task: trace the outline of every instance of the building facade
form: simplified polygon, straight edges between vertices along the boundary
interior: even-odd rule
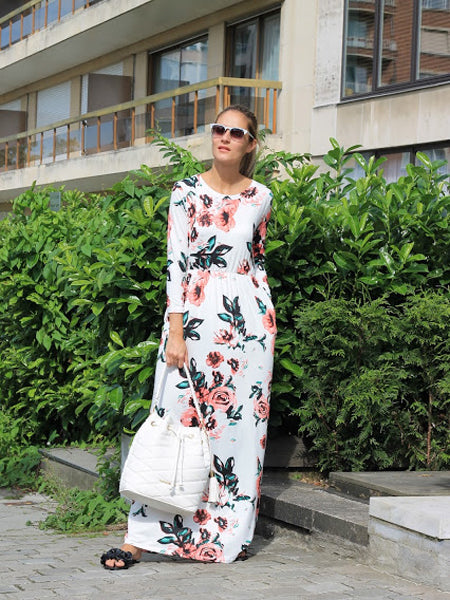
[[[421,149],[434,158],[450,158],[450,0],[151,0],[33,0],[26,2],[3,0],[0,9],[0,212],[7,212],[10,201],[34,183],[95,191],[106,189],[142,164],[157,168],[164,160],[157,148],[150,144],[149,129],[156,127],[205,161],[211,158],[208,128],[219,108],[238,101],[255,109],[262,127],[272,132],[265,138],[269,148],[308,153],[318,160],[330,149],[330,136],[346,147],[360,143],[363,153],[386,155],[385,177],[394,179]]]

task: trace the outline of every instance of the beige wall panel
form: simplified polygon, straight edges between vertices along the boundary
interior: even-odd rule
[[[77,77],[72,80],[71,85],[70,110],[70,116],[77,116],[81,114],[81,77]]]
[[[450,139],[450,84],[448,84],[432,90],[424,90],[420,92],[418,106],[419,112],[418,116],[416,137],[418,142],[424,143]]]
[[[37,92],[33,92],[29,94],[28,109],[28,129],[34,129],[36,126],[37,101]]]
[[[311,145],[309,151],[314,156],[321,156],[331,149],[329,138],[334,136],[341,144],[341,140],[336,133],[336,121],[337,115],[336,106],[328,106],[315,108],[312,115],[311,138]]]
[[[283,90],[280,96],[279,129],[285,141],[285,148],[291,151],[308,152],[310,144],[312,106],[313,108],[315,57],[315,35],[317,20],[317,2],[313,0],[285,0],[281,14],[280,45],[280,79],[283,83]]]
[[[448,108],[450,104],[450,85],[440,87],[363,100],[337,106],[336,137],[340,143],[346,146],[361,143],[364,149],[373,149],[442,141],[450,139],[450,114]],[[319,120],[319,113],[314,118]]]
[[[209,28],[208,35],[208,62],[207,77],[212,78],[225,75],[225,39],[226,29],[224,23],[220,23]]]
[[[135,67],[134,94],[134,98],[144,98],[147,94],[148,63],[148,52],[141,52],[135,55]]]
[[[340,97],[342,59],[342,38],[344,15],[344,3],[340,0],[320,0],[318,8],[317,31],[312,33],[316,35],[316,48],[315,99],[315,106],[325,105],[338,102]]]

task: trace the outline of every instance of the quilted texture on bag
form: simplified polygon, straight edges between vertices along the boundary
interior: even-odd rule
[[[160,509],[188,513],[195,512],[199,506],[207,485],[211,462],[207,433],[201,427],[188,427],[159,416],[156,412],[152,412],[135,435],[121,477],[120,492],[123,496]]]

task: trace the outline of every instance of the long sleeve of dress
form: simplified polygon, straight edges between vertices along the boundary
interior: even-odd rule
[[[185,300],[184,284],[184,280],[187,269],[188,255],[188,219],[187,214],[186,199],[179,187],[175,186],[172,191],[168,216],[167,264],[167,282],[166,286],[168,313],[172,312],[183,313]]]
[[[263,287],[270,296],[270,292],[265,267],[265,248],[267,228],[271,213],[272,196],[270,195],[264,204],[262,213],[262,217],[253,234],[252,251],[253,259],[255,267],[255,278],[259,286]]]

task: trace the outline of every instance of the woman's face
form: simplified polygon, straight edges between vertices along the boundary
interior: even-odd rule
[[[240,139],[232,135],[229,129],[225,129],[224,131],[219,133],[212,131],[212,148],[214,159],[217,163],[230,166],[235,164],[238,169],[245,154],[250,152],[256,147],[256,141],[247,133]],[[221,114],[217,119],[217,123],[226,127],[233,128],[239,128],[248,130],[249,126],[247,117],[239,111],[230,110]]]

